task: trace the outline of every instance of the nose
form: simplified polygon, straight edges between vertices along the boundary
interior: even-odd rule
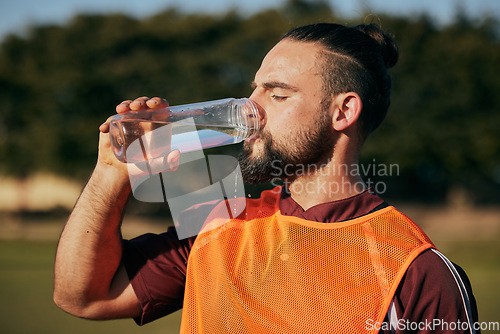
[[[249,98],[253,103],[255,107],[256,115],[258,117],[259,121],[258,120],[259,128],[261,129],[263,128],[267,119],[265,110],[263,109],[261,105],[256,102],[256,101],[250,98]]]
[[[249,98],[252,101],[256,104],[260,123],[260,127],[263,128],[267,119],[267,115],[265,110],[262,105],[263,104],[258,102],[262,100],[258,92],[258,88],[254,89],[254,90]]]

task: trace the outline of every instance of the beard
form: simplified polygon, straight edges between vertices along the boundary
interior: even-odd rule
[[[264,145],[262,153],[255,157],[252,156],[254,143],[245,142],[242,150],[238,157],[241,171],[244,182],[251,183],[261,183],[270,181],[276,178],[287,179],[294,179],[298,171],[308,170],[308,166],[319,166],[330,158],[332,153],[335,142],[335,131],[332,127],[331,119],[324,106],[322,111],[318,120],[313,129],[302,130],[292,136],[286,137],[281,140],[273,140],[273,136],[267,131],[263,130],[259,131],[259,137],[262,141]]]

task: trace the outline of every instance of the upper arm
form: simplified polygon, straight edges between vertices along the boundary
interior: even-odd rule
[[[398,320],[405,320],[416,324],[428,322],[432,323],[436,318],[443,322],[452,323],[458,322],[471,324],[477,321],[477,310],[470,285],[463,272],[458,278],[453,272],[449,265],[448,260],[444,259],[440,253],[434,250],[427,250],[418,256],[409,267],[394,296],[394,300]],[[438,326],[432,333],[454,333]]]
[[[131,318],[139,316],[142,312],[140,304],[129,279],[123,264],[118,268],[109,290],[108,298],[97,300],[90,302],[78,312],[70,312],[79,317],[96,320],[103,320],[123,318]]]
[[[140,306],[140,312],[134,316],[136,322],[141,325],[152,321],[181,309],[183,304],[188,257],[194,238],[179,240],[174,228],[170,227],[164,234],[146,234],[124,242],[122,263],[127,271],[117,276],[117,291],[123,291],[122,300],[127,301],[135,295]],[[121,279],[131,282],[123,289],[124,284],[119,284]]]
[[[139,302],[123,264],[121,264],[112,282],[110,292],[111,302],[115,308],[110,311],[115,312],[114,318],[120,318],[124,317],[129,318],[139,316],[142,312],[142,310]]]
[[[192,240],[179,240],[174,228],[169,228],[167,232],[160,234],[145,234],[130,240],[123,240],[122,261],[114,276],[106,298],[93,301],[87,304],[82,314],[75,314],[81,317],[98,320],[125,318],[134,318],[139,324],[143,324],[175,311],[182,307],[187,261]]]

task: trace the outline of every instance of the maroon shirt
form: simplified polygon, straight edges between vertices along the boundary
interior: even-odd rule
[[[461,268],[455,265],[451,269],[437,252],[427,250],[418,256],[409,267],[401,281],[393,299],[393,303],[383,324],[367,322],[367,327],[377,326],[381,333],[470,333],[467,331],[450,330],[450,323],[467,322],[466,308],[463,295],[467,295],[470,300],[471,322],[477,322],[477,310],[469,281]],[[124,241],[124,249],[123,262],[143,311],[142,316],[135,319],[138,324],[145,324],[182,308],[188,259],[195,237],[179,240],[174,227],[169,227],[166,233],[158,234],[146,234],[129,241]],[[368,190],[350,198],[332,202],[319,204],[304,211],[283,189],[279,205],[282,215],[293,216],[316,222],[333,223],[357,218],[386,207],[387,203],[377,195]],[[464,291],[461,291],[456,278],[452,273],[455,268],[464,282]],[[443,324],[448,323],[447,330],[445,326],[430,327],[435,319],[439,319]],[[394,327],[392,332],[389,325],[392,321]],[[419,326],[422,330],[410,330]]]

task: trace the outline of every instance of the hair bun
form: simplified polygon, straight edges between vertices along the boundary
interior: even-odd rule
[[[397,44],[394,38],[390,35],[383,32],[380,27],[376,24],[372,23],[373,24],[361,24],[355,27],[358,30],[364,33],[370,37],[378,43],[380,47],[380,52],[383,58],[386,67],[389,68],[393,67],[397,63],[399,56],[399,49]]]

